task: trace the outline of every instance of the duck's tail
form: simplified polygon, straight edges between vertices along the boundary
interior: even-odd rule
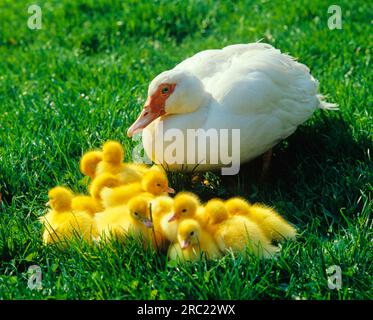
[[[338,104],[330,103],[325,101],[325,96],[324,96],[320,94],[318,95],[319,103],[318,108],[320,109],[327,110],[331,110],[335,111],[340,109],[339,108]]]

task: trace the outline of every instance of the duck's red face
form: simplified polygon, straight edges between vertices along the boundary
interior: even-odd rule
[[[169,97],[175,90],[176,84],[162,83],[164,84],[159,85],[156,91],[150,96],[148,96],[142,111],[138,118],[132,125],[127,132],[128,137],[132,137],[136,133],[143,129],[156,119],[161,116],[165,114],[165,107],[166,101]]]

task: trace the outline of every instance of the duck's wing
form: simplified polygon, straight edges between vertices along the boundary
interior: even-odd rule
[[[173,69],[178,70],[188,71],[200,79],[204,83],[210,78],[224,70],[229,68],[229,57],[220,49],[212,49],[199,52],[191,57],[186,59],[177,65]]]
[[[309,118],[317,107],[321,105],[320,97],[317,93],[318,83],[310,74],[309,69],[304,65],[295,61],[292,57],[282,53],[277,49],[265,43],[253,43],[251,44],[241,44],[229,46],[219,50],[211,50],[203,51],[184,61],[175,67],[187,70],[197,76],[205,84],[205,90],[211,94],[215,101],[214,106],[219,108],[231,115],[246,116],[266,115],[277,118],[287,126],[287,124],[294,128]]]
[[[228,70],[230,69],[235,58],[240,56],[245,53],[248,54],[253,54],[257,51],[260,51],[272,48],[270,45],[261,43],[253,43],[249,44],[240,44],[228,46],[222,49],[215,49],[205,50],[198,53],[176,65],[174,69],[179,69],[189,71],[200,79],[206,86],[211,78],[220,76]]]
[[[308,68],[304,65],[295,61],[292,57],[281,53],[280,51],[272,47],[261,51],[258,50],[251,54],[244,53],[235,59],[230,68],[220,78],[216,79],[215,86],[214,96],[220,103],[223,108],[228,108],[235,113],[244,114],[248,112],[256,114],[269,114],[280,117],[285,117],[293,125],[297,125],[308,119],[319,105],[320,101],[317,94],[318,82],[311,75]]]

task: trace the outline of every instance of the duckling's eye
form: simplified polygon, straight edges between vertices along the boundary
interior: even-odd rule
[[[138,213],[136,212],[133,213],[137,216],[138,216]]]
[[[157,183],[156,186],[159,187],[162,185],[159,183]]]
[[[193,236],[194,235],[194,231],[190,232],[190,235]]]
[[[184,208],[183,210],[182,208],[182,213],[184,213],[188,210]]]
[[[163,94],[167,94],[169,92],[169,88],[168,87],[164,87],[163,89],[162,87],[161,93]]]

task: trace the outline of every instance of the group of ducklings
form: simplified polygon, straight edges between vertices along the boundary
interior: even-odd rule
[[[224,201],[220,199],[212,199],[203,205],[195,194],[188,192],[180,192],[173,198],[168,195],[175,192],[169,185],[166,173],[162,167],[130,163],[124,163],[124,147],[116,141],[108,141],[103,145],[102,149],[85,153],[80,162],[80,169],[83,174],[90,177],[91,181],[88,187],[89,195],[75,195],[67,188],[59,186],[52,189],[48,192],[50,210],[40,219],[44,227],[43,238],[44,244],[63,243],[77,236],[87,241],[104,242],[114,237],[124,242],[128,236],[140,237],[146,246],[151,245],[159,251],[168,252],[169,259],[194,261],[205,257],[211,259],[219,258],[227,252],[242,253],[251,252],[259,257],[268,258],[279,252],[280,247],[273,244],[297,237],[296,229],[271,208],[258,204],[251,204],[241,198],[237,197]]]

